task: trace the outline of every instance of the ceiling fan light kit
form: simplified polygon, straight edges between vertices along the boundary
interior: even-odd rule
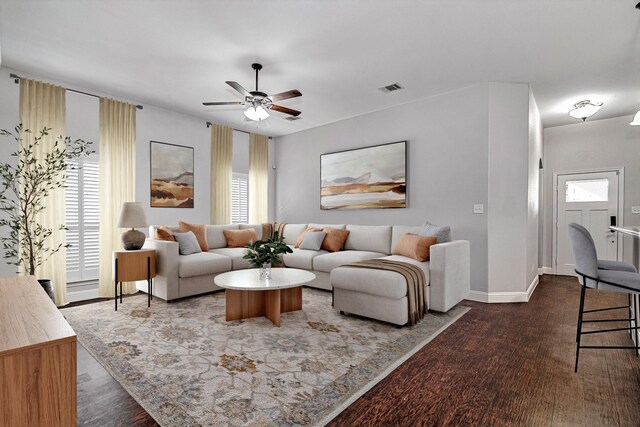
[[[237,101],[227,102],[204,102],[203,105],[208,106],[231,105],[248,105],[248,107],[244,112],[245,117],[250,120],[255,121],[262,121],[269,117],[267,110],[273,110],[296,117],[302,112],[275,104],[274,102],[302,96],[301,92],[296,89],[291,90],[272,95],[259,91],[258,86],[258,72],[262,69],[262,65],[258,63],[253,63],[252,68],[255,72],[255,90],[250,92],[238,83],[233,81],[227,81],[225,82],[244,97],[244,102]]]
[[[629,124],[633,126],[640,126],[640,109],[635,115],[633,120]],[[639,4],[640,6],[640,3]]]
[[[604,104],[601,102],[592,102],[589,100],[584,100],[577,102],[569,112],[569,115],[575,118],[580,119],[584,121],[599,111]]]

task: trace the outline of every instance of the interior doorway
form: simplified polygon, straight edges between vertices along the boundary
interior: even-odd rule
[[[623,206],[624,168],[613,169],[554,173],[555,190],[553,203],[554,211],[553,246],[553,268],[555,274],[568,275],[575,275],[574,271],[575,267],[568,239],[568,224],[574,222],[582,225],[589,230],[594,240],[599,259],[616,260],[622,259],[622,239],[618,238],[617,234],[608,228],[612,225],[622,225]]]

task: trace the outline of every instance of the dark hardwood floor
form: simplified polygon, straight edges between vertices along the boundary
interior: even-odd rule
[[[630,350],[582,350],[578,374],[573,373],[575,353],[575,331],[580,287],[574,278],[545,275],[528,303],[508,304],[485,304],[468,301],[460,303],[474,308],[383,380],[331,422],[330,426],[488,425],[548,426],[563,425],[606,426],[640,426],[640,359]],[[78,355],[78,425],[115,426],[149,426],[157,424],[80,345]],[[589,290],[587,294],[587,308],[626,304],[626,296]],[[623,332],[611,334],[597,334],[584,338],[595,344],[630,345],[630,338]],[[609,312],[608,316],[620,317],[620,313]]]

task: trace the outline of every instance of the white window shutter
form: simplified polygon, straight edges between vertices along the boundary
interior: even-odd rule
[[[248,175],[244,174],[234,173],[232,177],[232,210],[231,215],[232,223],[248,223]]]

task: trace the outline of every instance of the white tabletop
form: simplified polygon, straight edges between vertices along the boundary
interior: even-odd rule
[[[640,230],[636,227],[631,228],[610,226],[610,229],[617,232],[628,235],[638,237],[640,237]]]
[[[214,282],[217,286],[228,289],[245,290],[256,290],[283,289],[297,287],[302,285],[315,279],[315,274],[304,270],[289,268],[271,268],[271,278],[267,280],[260,280],[260,268],[253,268],[251,269],[238,270],[220,274],[214,278]]]

